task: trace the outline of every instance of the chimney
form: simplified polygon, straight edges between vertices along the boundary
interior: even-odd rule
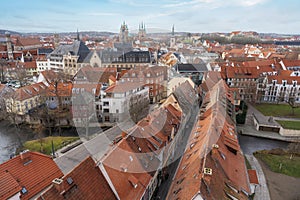
[[[127,134],[127,133],[123,131],[122,134],[122,138],[126,138]]]
[[[63,193],[64,192],[63,181],[62,179],[56,178],[52,181],[54,188],[55,186],[55,188],[59,193]]]
[[[21,161],[25,164],[29,162],[30,160],[30,155],[31,157],[30,152],[29,150],[25,150],[20,153],[20,157]]]

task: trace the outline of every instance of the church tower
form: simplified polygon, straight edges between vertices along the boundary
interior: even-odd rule
[[[76,39],[78,41],[80,41],[80,36],[77,28],[77,32]]]
[[[59,45],[60,39],[59,38],[59,34],[55,33],[54,36],[54,48],[57,48]]]
[[[11,37],[9,32],[5,32],[6,40],[7,49],[8,57],[9,60],[13,60],[14,59],[13,56],[13,50],[12,46]]]
[[[125,23],[125,21],[124,21],[120,28],[119,38],[119,42],[123,43],[127,43],[129,40],[128,33],[129,35],[128,27]]]
[[[174,48],[176,44],[175,35],[174,29],[174,25],[173,24],[172,31],[172,35],[170,39],[170,48]]]
[[[139,28],[138,35],[139,39],[147,37],[146,36],[146,30],[145,23],[141,22],[143,23],[139,24]]]

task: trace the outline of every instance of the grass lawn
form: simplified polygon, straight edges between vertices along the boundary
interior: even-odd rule
[[[298,121],[285,121],[277,120],[277,121],[283,128],[288,129],[296,130],[300,130],[300,122]]]
[[[271,171],[278,173],[280,173],[291,176],[300,178],[300,157],[296,157],[296,156],[291,160],[289,154],[283,155],[274,155],[265,153],[260,151],[261,152],[257,152],[253,155],[258,158],[262,160],[263,162],[267,164]],[[281,164],[281,168],[280,170],[280,166]]]
[[[34,151],[43,153],[49,155],[52,153],[52,140],[53,142],[55,151],[75,141],[79,139],[79,137],[45,137],[47,138],[43,138],[40,140],[36,140],[28,141],[23,144],[23,149],[27,149],[31,151]]]
[[[295,115],[292,115],[292,109],[289,105],[285,104],[256,104],[254,107],[266,116],[284,117],[300,118],[300,108],[296,108],[294,109]]]

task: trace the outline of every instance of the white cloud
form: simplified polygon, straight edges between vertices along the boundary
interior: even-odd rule
[[[248,7],[249,6],[254,6],[260,4],[266,3],[268,1],[266,0],[238,0],[235,2],[239,4],[239,5]]]
[[[121,15],[119,13],[107,12],[95,12],[91,13],[85,13],[85,15],[92,16],[114,16]]]

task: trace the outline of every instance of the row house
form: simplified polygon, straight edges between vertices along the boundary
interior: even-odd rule
[[[47,56],[45,55],[39,55],[36,60],[37,72],[40,73],[44,71],[51,70],[51,68],[48,62]]]
[[[289,70],[294,71],[294,72],[296,76],[300,75],[300,60],[292,60],[284,59],[280,61],[280,63],[283,69],[285,70]]]
[[[62,108],[66,108],[70,106],[71,104],[72,92],[73,84],[71,83],[57,82],[59,83],[54,83],[50,85],[47,88],[45,95],[42,97],[45,98],[46,105],[51,109]]]
[[[22,152],[18,155],[0,165],[0,199],[17,200],[22,200],[35,199],[46,189],[51,186],[52,182],[55,178],[61,178],[63,174],[51,157],[43,154],[26,150]]]
[[[129,82],[134,83],[143,84],[144,86],[149,88],[149,95],[150,103],[157,103],[161,101],[162,99],[166,98],[166,94],[167,74],[167,70],[166,66],[144,66],[140,65],[128,71],[120,77],[120,82],[125,82],[123,83]]]
[[[41,43],[39,38],[23,37],[19,37],[19,39],[18,37],[14,46],[14,49],[18,51],[33,49],[41,48],[42,47],[42,43]]]
[[[29,116],[27,114],[33,109],[37,107],[42,105],[43,102],[41,100],[41,95],[45,93],[47,86],[44,84],[40,82],[17,89],[14,93],[10,98],[6,99],[6,108],[7,112],[16,115],[16,119],[28,121],[30,119],[26,118]]]
[[[222,68],[222,78],[225,80],[229,87],[234,88],[238,88],[241,100],[250,101],[255,101],[257,88],[257,81],[259,77],[259,72],[257,68],[251,67],[227,67],[227,66]]]
[[[138,51],[129,50],[131,51],[123,51],[111,49],[105,49],[107,50],[97,51],[92,51],[89,53],[84,61],[84,65],[89,65],[93,67],[102,67],[106,68],[110,67],[117,68],[118,72],[125,69],[126,70],[130,69],[141,64],[148,64],[152,63],[152,57],[150,52],[148,51],[136,50]]]
[[[26,72],[27,77],[31,77],[36,76],[38,71],[37,70],[37,66],[35,61],[29,61],[31,62],[26,62],[22,63],[23,68],[27,71]]]
[[[176,136],[180,124],[181,112],[180,112],[170,104],[155,111],[142,120],[127,133],[122,133],[122,138],[100,161],[99,167],[109,181],[118,199],[151,199],[156,188],[160,185],[163,178],[163,172],[169,158],[173,151],[171,143]]]
[[[77,126],[81,126],[85,123],[82,122],[87,122],[95,116],[95,113],[97,118],[101,119],[102,108],[101,105],[101,93],[103,94],[105,89],[113,83],[111,80],[113,79],[115,80],[117,76],[117,68],[94,68],[90,66],[84,66],[76,73],[73,79],[73,83],[74,83],[72,91],[73,103],[72,107],[73,115],[73,119]]]
[[[300,76],[293,76],[293,72],[291,71],[285,71],[277,75],[271,75],[266,77],[262,82],[263,83],[258,85],[258,90],[261,90],[262,92],[260,96],[259,95],[257,101],[274,102],[285,102],[294,101],[299,104],[300,100]]]
[[[225,111],[226,107],[219,99],[225,99],[224,83],[221,79],[206,95],[199,113],[197,120],[189,137],[185,152],[183,154],[168,193],[167,199],[217,199],[248,199],[251,194],[244,156],[239,145],[234,123],[227,115]]]
[[[75,75],[82,65],[83,62],[86,57],[89,53],[90,51],[86,45],[81,41],[75,41],[71,44],[64,44],[59,46],[52,52],[47,56],[47,62],[48,60],[47,66],[50,66],[51,69],[57,71],[61,71],[69,75]]]
[[[163,179],[166,179],[166,173],[169,162],[175,159],[174,155],[177,146],[176,143],[180,143],[182,134],[184,136],[185,126],[185,120],[197,95],[192,87],[186,83],[179,87],[174,94],[169,97],[160,108],[155,110],[132,127],[126,130],[124,126],[115,126],[86,143],[54,160],[66,175],[58,181],[65,187],[65,190],[60,190],[56,181],[50,189],[53,196],[56,191],[56,199],[60,199],[63,195],[77,197],[78,193],[77,188],[82,188],[83,190],[96,189],[93,184],[86,188],[86,185],[82,185],[83,179],[79,180],[73,172],[78,170],[83,165],[87,165],[79,162],[87,162],[84,157],[92,155],[106,181],[102,180],[103,187],[97,189],[103,192],[110,195],[112,190],[116,198],[109,196],[109,199],[149,199],[153,198],[154,191],[161,185]],[[83,180],[89,180],[89,176],[86,172],[91,171],[93,183],[97,186],[98,184],[95,179],[100,179],[101,174],[95,174],[96,169],[86,168],[81,173],[86,178]],[[116,137],[111,143],[102,137],[108,136],[111,139]],[[47,191],[42,196],[46,199],[50,196]],[[97,198],[106,199],[100,194]],[[82,195],[86,197],[85,191],[82,191]],[[106,187],[108,183],[111,191]],[[101,142],[101,151],[98,147]],[[89,158],[90,167],[92,164]],[[73,166],[75,168],[72,172]]]
[[[164,54],[159,58],[158,62],[163,64],[164,65],[171,67],[175,66],[176,62],[177,64],[179,60],[178,59],[176,55],[172,52],[167,52],[169,53]]]
[[[139,104],[145,107],[149,104],[149,88],[144,86],[143,84],[133,83],[127,83],[117,82],[117,83],[107,88],[104,93],[101,97],[101,103],[100,108],[102,115],[100,118],[102,122],[108,122],[112,123],[116,122],[120,122],[132,117],[129,110],[134,110]],[[137,113],[141,110],[134,112]]]
[[[62,177],[57,176],[56,178],[52,180],[52,184],[44,191],[38,195],[38,200],[52,200],[75,199],[94,199],[113,200],[117,199],[111,188],[109,184],[100,170],[93,159],[89,156],[76,166],[73,170]]]

